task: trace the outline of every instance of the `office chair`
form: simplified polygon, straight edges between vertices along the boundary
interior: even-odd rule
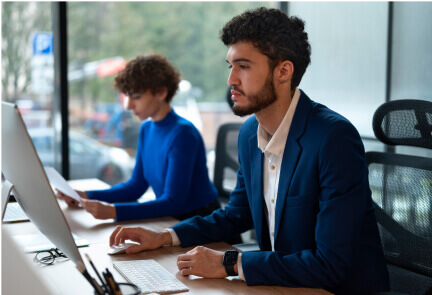
[[[391,291],[412,294],[424,294],[432,285],[432,158],[384,152],[366,152],[369,171],[369,180],[376,209],[376,216],[380,232],[382,244],[390,276]],[[399,100],[385,103],[376,110],[373,119],[373,129],[377,139],[386,144],[393,146],[400,145],[432,149],[432,102],[413,100]]]
[[[213,182],[218,192],[218,196],[222,209],[227,205],[231,191],[235,188],[237,178],[236,173],[239,168],[238,157],[238,136],[242,123],[227,123],[220,126],[217,134],[216,151],[214,173],[214,177]],[[249,243],[242,243],[243,239],[240,235],[236,237],[228,243],[243,251],[251,251],[259,249],[258,245],[256,242],[256,234],[254,229],[247,233],[249,233],[250,238],[246,238],[248,234],[243,234],[244,238],[250,239]]]
[[[236,174],[239,167],[238,158],[238,148],[237,144],[239,131],[242,123],[227,123],[220,126],[218,131],[217,138],[215,156],[214,178],[213,182],[219,194],[219,199],[224,206],[228,203],[230,193],[234,189],[236,182]]]
[[[234,188],[236,184],[236,174],[239,167],[238,158],[238,136],[242,123],[225,123],[220,126],[218,130],[216,144],[214,174],[213,181],[219,195],[219,200],[222,207],[225,207],[229,200],[230,193]],[[231,98],[231,87],[228,86],[226,93],[226,101],[231,109],[234,104]]]

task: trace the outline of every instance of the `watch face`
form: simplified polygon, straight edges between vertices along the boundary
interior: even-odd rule
[[[222,263],[224,265],[233,265],[237,262],[238,252],[239,251],[235,251],[231,250],[230,251],[226,251],[223,258]]]

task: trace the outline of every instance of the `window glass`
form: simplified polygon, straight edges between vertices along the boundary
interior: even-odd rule
[[[53,137],[54,133],[52,128],[54,79],[53,36],[51,30],[51,3],[47,2],[1,2],[2,13],[2,52],[1,56],[2,70],[1,74],[2,86],[2,100],[17,104],[43,165],[55,166],[58,170],[61,164],[54,161]]]
[[[52,137],[46,136],[41,137],[37,136],[33,136],[32,141],[36,149],[39,153],[44,152],[53,152]]]
[[[327,106],[343,115],[353,123],[363,137],[374,137],[372,126],[373,113],[385,100],[388,15],[388,3],[356,2],[345,3],[341,2],[289,2],[289,15],[297,15],[305,21],[312,49],[311,63],[305,74],[300,86],[312,99]],[[371,140],[365,140],[366,149],[372,149]]]
[[[232,114],[226,101],[228,71],[225,60],[227,50],[218,38],[220,29],[231,17],[249,9],[260,6],[275,7],[273,2],[71,2],[67,3],[68,18],[68,69],[70,98],[69,117],[71,133],[82,135],[80,139],[95,148],[90,161],[79,163],[77,158],[70,158],[71,178],[98,177],[103,179],[104,171],[118,170],[117,179],[111,178],[111,184],[127,179],[132,169],[140,122],[121,107],[122,95],[113,90],[112,83],[114,76],[124,65],[127,60],[153,51],[165,55],[183,74],[182,89],[172,102],[177,112],[192,121],[201,132],[206,145],[211,173],[217,129],[222,123],[245,120]],[[364,139],[366,150],[383,150],[383,145],[375,140],[371,125],[373,113],[385,100],[388,11],[389,4],[385,2],[348,3],[336,2],[289,2],[289,15],[298,15],[305,21],[312,47],[312,63],[308,69],[300,86],[312,99],[324,104],[346,116],[357,128]],[[16,103],[19,107],[44,165],[60,167],[52,147],[38,137],[44,134],[52,139],[53,95],[53,59],[51,23],[51,2],[2,2],[2,100]],[[394,2],[391,87],[391,99],[431,99],[432,58],[431,3]],[[399,148],[395,151],[413,154],[430,155],[430,150]],[[92,145],[96,141],[104,145]]]
[[[432,3],[394,3],[393,53],[392,63],[391,96],[391,100],[406,99],[416,99],[432,101],[432,53],[432,20],[430,16],[432,13]],[[401,146],[396,148],[396,152],[431,157],[432,155],[432,150],[408,147]]]
[[[432,53],[432,30],[430,29],[432,26],[432,3],[414,3],[396,2],[394,5],[393,47],[391,91],[391,99],[419,99],[432,101]]]
[[[106,153],[88,164],[93,170],[95,176],[115,183],[128,179],[132,170],[138,135],[141,122],[130,113],[122,108],[123,95],[113,89],[113,80],[117,72],[124,68],[125,62],[139,55],[156,52],[166,56],[182,73],[182,81],[178,92],[172,103],[176,112],[192,122],[202,134],[208,153],[209,172],[213,171],[214,152],[217,129],[223,122],[245,121],[233,115],[226,100],[228,71],[226,60],[227,49],[219,39],[219,32],[225,23],[234,16],[246,10],[260,6],[275,7],[273,2],[96,2],[68,2],[68,36],[70,111],[70,129],[105,144],[107,148]],[[96,161],[116,168],[118,179],[113,180],[112,176],[104,176],[104,171],[112,170],[103,165],[94,165]],[[131,159],[130,163],[117,161],[119,157],[125,158],[121,151],[128,154]],[[71,162],[72,176],[77,166]]]

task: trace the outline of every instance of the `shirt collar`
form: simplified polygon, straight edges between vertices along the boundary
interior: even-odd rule
[[[300,92],[298,88],[296,88],[295,92],[290,105],[283,119],[275,133],[272,137],[259,123],[257,132],[258,142],[258,146],[263,153],[269,152],[282,158],[284,151],[286,142],[291,125],[295,111],[297,105],[300,97]]]

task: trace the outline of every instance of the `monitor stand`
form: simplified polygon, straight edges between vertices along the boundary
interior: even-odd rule
[[[14,185],[6,179],[5,179],[2,185],[1,194],[1,220],[3,221],[4,216],[6,211],[6,207],[9,201],[11,194],[12,190],[14,187]]]

